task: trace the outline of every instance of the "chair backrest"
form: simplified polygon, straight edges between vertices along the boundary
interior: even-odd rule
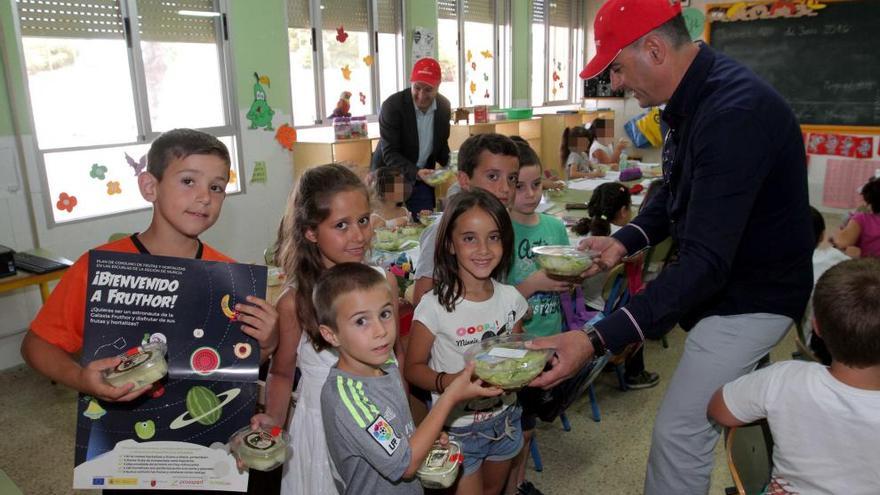
[[[795,333],[795,341],[796,347],[802,357],[807,360],[821,363],[821,360],[808,345],[809,338],[808,340],[806,333],[806,327],[805,323],[812,313],[812,301],[809,302],[805,315],[800,321],[794,321]]]
[[[672,252],[673,243],[673,239],[670,237],[649,249],[645,255],[643,269],[643,277],[647,277],[652,263],[660,263],[660,270],[664,267]]]
[[[606,316],[627,303],[629,299],[628,285],[625,273],[624,264],[619,264],[610,270],[607,276],[603,287],[602,294],[605,304],[603,311]]]
[[[729,469],[739,495],[759,495],[771,479],[773,442],[769,427],[765,420],[747,425],[728,429],[726,436],[726,450]]]

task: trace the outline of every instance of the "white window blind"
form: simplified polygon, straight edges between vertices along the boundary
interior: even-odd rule
[[[287,5],[288,27],[291,29],[311,29],[312,26],[309,13],[309,0],[288,0]]]
[[[549,22],[550,26],[565,27],[570,27],[573,23],[573,18],[571,8],[572,5],[570,0],[555,0],[548,6],[547,10],[549,14]]]
[[[142,41],[185,42],[214,43],[216,39],[215,32],[215,18],[178,14],[180,10],[214,12],[213,0],[138,0],[137,5],[139,20],[139,30]]]
[[[369,19],[367,7],[367,2],[363,0],[321,0],[322,8],[321,12],[323,28],[325,30],[335,29],[340,26],[344,26],[346,31],[368,32],[369,28]]]
[[[124,39],[124,32],[120,8],[115,0],[79,0],[75,1],[39,0],[17,0],[22,37],[79,38]]]
[[[400,19],[401,17],[399,0],[378,0],[377,4],[378,16],[378,32],[383,33],[398,33],[400,30]]]

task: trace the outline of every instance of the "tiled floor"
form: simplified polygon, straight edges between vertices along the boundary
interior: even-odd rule
[[[661,384],[654,389],[626,392],[618,391],[614,374],[604,374],[596,385],[601,411],[601,422],[592,422],[586,397],[567,413],[573,426],[571,432],[564,432],[559,423],[539,424],[538,439],[545,467],[541,474],[529,469],[526,476],[546,494],[641,494],[653,420],[670,375],[679,358],[686,333],[676,330],[669,335],[670,348],[664,350],[658,342],[649,342],[646,354],[647,367],[661,374]],[[24,366],[0,372],[0,440],[0,468],[28,495],[44,495],[74,493],[71,489],[74,427],[74,405],[77,395],[61,386],[54,386]],[[720,495],[731,483],[718,443],[711,495]],[[773,361],[788,359],[795,346],[789,335],[773,352]]]

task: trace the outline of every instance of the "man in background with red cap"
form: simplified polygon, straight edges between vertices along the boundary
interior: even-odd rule
[[[708,493],[718,431],[707,419],[707,405],[713,393],[724,384],[751,371],[803,315],[812,286],[811,233],[804,146],[800,128],[787,102],[770,86],[745,67],[704,45],[691,42],[678,0],[608,0],[598,11],[594,25],[596,52],[580,76],[591,79],[609,67],[613,90],[626,89],[645,107],[667,104],[661,116],[669,126],[662,153],[663,183],[658,193],[638,216],[612,236],[587,238],[579,247],[602,253],[585,275],[590,276],[672,236],[679,246],[678,260],[666,266],[646,290],[617,311],[581,332],[568,332],[536,343],[557,349],[552,368],[531,385],[549,387],[575,372],[593,356],[622,350],[629,343],[662,336],[677,324],[689,331],[683,354],[656,417],[644,491],[650,495],[694,495]]]
[[[383,102],[379,117],[381,139],[373,156],[371,169],[375,170],[381,167],[398,167],[403,171],[407,184],[411,189],[411,194],[406,203],[408,209],[415,217],[422,210],[433,210],[435,206],[434,188],[420,179],[438,164],[445,167],[448,163],[450,152],[448,145],[450,126],[451,108],[448,100],[437,92],[442,78],[440,66],[436,59],[426,57],[415,62],[410,79],[412,83],[411,87],[390,96]]]

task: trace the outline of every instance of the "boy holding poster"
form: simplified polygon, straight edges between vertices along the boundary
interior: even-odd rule
[[[137,387],[131,382],[114,387],[105,378],[105,372],[121,364],[121,357],[105,357],[137,346],[138,342],[120,337],[164,328],[173,341],[182,337],[163,319],[155,319],[159,311],[168,311],[170,324],[188,322],[197,316],[189,314],[200,309],[192,306],[190,294],[199,292],[199,288],[177,291],[182,299],[175,314],[173,310],[177,295],[169,289],[145,285],[157,281],[171,281],[172,275],[161,275],[179,259],[179,266],[192,267],[193,260],[233,262],[230,258],[201,242],[198,237],[217,221],[224,199],[230,171],[230,157],[226,146],[213,136],[189,129],[176,129],[162,134],[152,144],[148,153],[148,167],[137,177],[142,197],[154,205],[151,224],[145,231],[95,248],[101,255],[84,253],[65,274],[35,318],[22,344],[22,356],[31,367],[50,378],[82,393],[82,401],[99,399],[110,415],[92,423],[94,430],[111,420],[116,413],[124,414],[140,410],[146,400],[154,400],[153,406],[163,405],[182,389],[183,381],[167,382],[168,387],[149,384]],[[226,295],[222,309],[231,322],[259,343],[261,362],[271,355],[277,344],[277,312],[264,299],[250,295],[244,298],[248,304],[234,304],[230,309]],[[171,258],[144,258],[140,272],[146,275],[153,269],[154,276],[122,275],[100,270],[112,265],[102,259],[106,257],[131,257],[133,253]],[[119,332],[120,347],[94,350],[95,326],[105,334]],[[194,327],[194,336],[210,343],[213,327],[206,316],[199,314],[207,331]],[[132,327],[145,330],[128,329],[116,316],[106,317],[96,311],[103,309],[107,314],[131,315]],[[113,447],[113,442],[107,444],[86,454],[86,460]],[[143,441],[153,437],[135,425],[134,433]],[[241,265],[224,265],[230,275],[241,272]],[[174,375],[175,363],[181,358],[169,355],[170,374]],[[210,293],[210,280],[200,280],[208,286],[201,292]],[[121,267],[140,264],[122,262]],[[89,441],[89,449],[93,448],[94,435]],[[82,363],[76,356],[85,353]],[[87,325],[93,333],[83,333]],[[127,407],[113,403],[131,403]],[[138,317],[148,313],[150,319]],[[192,386],[200,391],[206,387]],[[220,367],[219,355],[215,364]]]

